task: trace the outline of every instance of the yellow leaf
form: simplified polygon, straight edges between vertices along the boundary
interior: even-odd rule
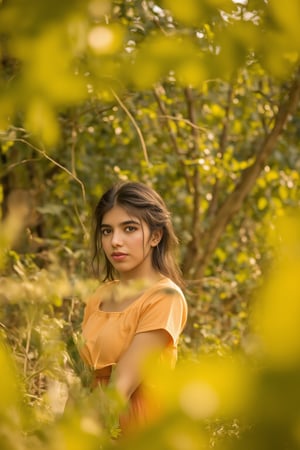
[[[241,264],[248,261],[249,258],[247,254],[242,252],[243,253],[239,253],[237,256],[237,260],[238,264]]]
[[[284,200],[288,199],[289,195],[289,190],[286,186],[282,185],[280,185],[279,188],[278,192],[281,199]]]
[[[299,253],[300,239],[299,233],[300,225],[300,220],[295,218],[285,218],[281,219],[276,228],[278,254],[276,260],[277,262],[270,274],[261,292],[257,302],[254,316],[255,320],[255,331],[259,335],[263,345],[263,350],[273,363],[283,366],[287,366],[300,363],[300,289],[299,285],[300,263],[300,251]]]
[[[37,98],[30,103],[27,111],[26,120],[26,128],[36,136],[38,136],[45,144],[50,146],[55,144],[59,137],[59,129],[57,120],[54,112],[50,105],[41,99]]]
[[[226,256],[227,256],[225,251],[223,249],[219,248],[217,248],[215,252],[216,257],[217,257],[220,262],[224,262],[226,260]]]
[[[183,2],[180,0],[164,0],[164,4],[165,8],[170,10],[171,12],[181,23],[185,23],[190,25],[195,23],[200,22],[203,17],[203,7],[201,3],[197,0],[186,0]]]
[[[266,172],[265,177],[268,182],[276,180],[278,180],[279,176],[277,171],[276,173],[276,170],[268,170],[270,171]]]
[[[0,395],[0,406],[1,416],[3,412],[4,412],[14,404],[17,404],[19,394],[17,388],[17,378],[13,368],[13,365],[9,354],[2,341],[0,341],[0,360],[1,372]]]
[[[211,111],[212,115],[216,118],[223,118],[225,114],[224,108],[217,104],[213,104],[211,107]]]
[[[265,209],[268,204],[268,202],[266,198],[264,197],[260,197],[258,201],[258,209],[261,210]]]

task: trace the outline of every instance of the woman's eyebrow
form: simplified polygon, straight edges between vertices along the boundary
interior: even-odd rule
[[[139,221],[131,220],[133,219],[129,220],[128,220],[121,223],[121,225],[129,225],[133,224],[136,225],[140,225],[140,222]]]
[[[140,222],[139,221],[131,220],[127,220],[122,222],[118,225],[124,226],[129,225],[140,225]],[[105,227],[110,228],[111,226],[111,225],[103,223],[100,226],[100,228],[107,228]]]

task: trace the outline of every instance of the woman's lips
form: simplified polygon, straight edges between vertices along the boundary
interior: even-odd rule
[[[111,254],[113,260],[116,261],[123,261],[127,256],[127,254],[126,253],[118,252],[114,252],[113,254],[112,252],[112,256]]]

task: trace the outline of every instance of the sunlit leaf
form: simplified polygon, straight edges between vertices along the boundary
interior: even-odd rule
[[[164,5],[166,8],[171,10],[174,15],[176,19],[181,21],[184,23],[191,25],[191,24],[200,23],[200,20],[203,19],[203,8],[201,4],[195,0],[187,0],[187,3],[184,4],[178,0],[173,1],[171,0],[164,0]]]
[[[258,200],[258,209],[261,210],[265,209],[268,203],[267,199],[264,197],[260,197]]]
[[[17,404],[20,399],[20,393],[18,390],[18,385],[17,376],[10,354],[1,339],[0,344],[0,361],[2,369],[2,374],[0,390],[0,410],[2,415],[7,409],[17,405]]]
[[[275,364],[289,365],[299,363],[300,347],[300,316],[299,287],[297,281],[300,271],[299,234],[299,220],[286,217],[280,222],[280,226],[276,230],[278,237],[277,243],[278,247],[278,254],[277,259],[268,281],[258,298],[256,310],[255,321],[257,332],[262,340],[263,350]]]
[[[42,99],[36,99],[31,101],[27,113],[26,122],[26,126],[30,132],[32,132],[34,136],[41,138],[44,143],[51,146],[55,144],[58,140],[60,133],[59,126],[56,117],[55,113],[49,104]]]

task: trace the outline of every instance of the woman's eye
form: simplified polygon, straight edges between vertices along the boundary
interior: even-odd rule
[[[137,228],[134,226],[127,226],[125,229],[126,232],[134,232]]]
[[[101,234],[104,236],[108,235],[111,231],[110,229],[105,229],[105,228],[101,230]]]

